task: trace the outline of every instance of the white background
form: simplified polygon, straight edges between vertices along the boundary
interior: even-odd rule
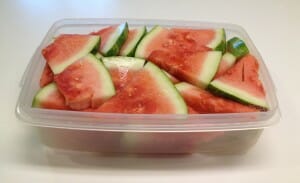
[[[0,112],[0,182],[128,182],[237,182],[279,182],[295,183],[300,181],[300,76],[299,72],[300,64],[299,34],[300,30],[300,0],[277,0],[261,1],[257,0],[247,1],[238,0],[216,1],[201,0],[163,1],[154,0],[142,1],[124,1],[120,0],[94,1],[73,1],[51,0],[39,1],[20,0],[10,1],[0,1],[0,89]],[[62,18],[112,18],[116,17],[127,18],[173,19],[224,22],[238,24],[244,27],[262,55],[276,84],[282,116],[280,123],[266,130],[261,137],[256,146],[244,156],[206,157],[198,154],[182,157],[163,157],[103,156],[86,153],[73,153],[68,155],[63,152],[48,149],[41,145],[36,131],[18,121],[15,116],[14,109],[20,89],[18,85],[26,66],[35,50],[53,22]]]

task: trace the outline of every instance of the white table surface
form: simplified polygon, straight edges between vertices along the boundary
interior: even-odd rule
[[[300,109],[299,105],[300,101],[300,57],[299,40],[300,22],[300,1],[295,0],[281,1],[283,0],[255,1],[227,0],[225,4],[220,1],[154,1],[123,1],[119,0],[95,1],[71,1],[51,0],[39,1],[20,0],[8,1],[0,1],[0,71],[1,80],[0,125],[0,182],[90,182],[94,181],[103,182],[228,182],[258,182],[287,183],[300,182]],[[198,154],[184,157],[162,157],[102,156],[86,153],[75,153],[68,154],[46,148],[40,144],[37,134],[32,128],[24,125],[15,118],[14,109],[20,89],[18,85],[25,68],[36,48],[53,22],[62,18],[112,18],[116,17],[129,18],[173,19],[226,22],[238,24],[245,28],[261,53],[267,65],[276,84],[278,96],[282,114],[281,122],[265,131],[256,145],[246,155],[240,156],[214,157],[205,157]]]

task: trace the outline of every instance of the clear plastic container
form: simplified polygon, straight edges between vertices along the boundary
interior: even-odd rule
[[[244,29],[239,26],[231,24],[188,21],[152,20],[114,19],[65,19],[57,22],[53,25],[34,54],[25,72],[20,84],[21,90],[16,109],[16,114],[19,119],[32,126],[36,126],[40,133],[41,138],[44,143],[50,147],[84,151],[105,152],[155,153],[208,153],[217,154],[246,152],[256,142],[264,128],[269,126],[279,121],[280,115],[279,109],[275,93],[275,88],[262,58]],[[268,111],[263,112],[241,113],[213,114],[173,115],[127,114],[117,114],[53,110],[31,108],[32,99],[39,88],[39,81],[45,62],[41,54],[41,50],[51,42],[53,38],[62,33],[87,33],[98,30],[104,27],[125,22],[126,20],[131,28],[144,25],[149,29],[155,25],[161,25],[165,27],[200,28],[225,28],[227,39],[234,36],[240,37],[245,41],[249,48],[251,53],[258,59],[260,66],[260,76],[267,94],[267,101],[270,107]]]

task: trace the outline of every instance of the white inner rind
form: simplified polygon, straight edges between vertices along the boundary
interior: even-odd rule
[[[107,68],[130,68],[132,70],[138,70],[142,68],[143,68],[144,64],[145,64],[145,60],[137,58],[131,57],[116,56],[114,57],[106,57],[102,58],[102,60],[104,64]]]
[[[236,57],[232,54],[228,52],[226,52],[222,57],[221,61],[222,60],[225,61],[228,65],[229,66],[235,65],[234,64],[236,61]]]
[[[215,74],[216,73],[221,60],[222,54],[220,51],[209,51],[211,52],[207,52],[207,55],[203,64],[199,78],[200,83],[199,83],[201,88],[206,88],[206,87],[213,78]]]
[[[140,42],[137,48],[135,53],[135,57],[142,58],[146,58],[150,55],[147,55],[146,50],[146,49],[148,46],[148,45],[152,40],[154,38],[162,32],[165,29],[159,26],[154,26],[156,27],[153,27],[151,31],[145,35],[143,39]]]
[[[265,99],[262,99],[254,96],[247,92],[240,89],[227,84],[216,79],[212,82],[211,83],[212,86],[224,92],[224,93],[228,93],[228,94],[236,97],[250,104],[257,105],[255,106],[260,106],[266,108],[268,108],[268,106]]]
[[[108,71],[105,67],[102,62],[97,59],[96,57],[91,54],[88,54],[86,57],[88,62],[89,62],[94,65],[95,69],[98,71],[101,84],[101,88],[100,92],[103,99],[107,99],[111,97],[116,94],[113,82],[110,75]]]
[[[63,62],[56,66],[52,67],[51,68],[54,74],[58,74],[60,73],[67,67],[76,61],[92,51],[95,46],[99,43],[100,36],[92,36],[91,34],[90,38],[91,37],[81,50],[74,55],[70,58],[66,60],[63,61]]]
[[[215,49],[224,39],[225,41],[225,36],[224,29],[216,29],[215,32],[215,36],[213,40],[210,40],[212,41],[208,44],[206,46],[210,48]]]
[[[116,29],[109,37],[107,40],[107,41],[101,50],[100,50],[104,55],[107,54],[108,50],[109,52],[110,50],[116,43],[120,37],[124,32],[126,25],[126,23],[122,23],[124,24],[119,25]]]
[[[157,84],[158,84],[159,90],[161,90],[163,92],[164,96],[168,97],[172,104],[170,105],[174,106],[174,113],[177,114],[187,114],[188,110],[187,111],[187,107],[183,99],[175,87],[169,79],[162,71],[162,70],[152,63],[150,62],[148,62],[145,66],[144,68],[149,71],[154,79],[155,79]]]
[[[189,84],[185,82],[181,82],[175,85],[175,86],[177,90],[181,93],[182,92],[192,89],[194,86]]]
[[[139,41],[146,31],[146,27],[144,26],[145,27],[141,27],[137,29],[137,33],[127,46],[123,49],[121,49],[122,51],[121,50],[120,55],[125,56],[129,54],[135,47],[138,43]]]

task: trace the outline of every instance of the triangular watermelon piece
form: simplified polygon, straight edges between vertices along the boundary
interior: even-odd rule
[[[82,57],[86,55],[91,52],[99,46],[100,41],[100,37],[95,35],[89,35],[69,34],[62,34],[55,39],[53,43],[52,43],[42,50],[42,53],[54,74],[57,74],[61,72],[67,67]]]
[[[148,59],[152,62],[156,64],[161,68],[165,70],[172,75],[179,79],[179,80],[188,82],[198,86],[202,88],[206,88],[206,87],[213,78],[218,68],[219,63],[222,55],[221,52],[217,51],[198,52],[184,57],[177,54],[179,53],[172,53],[164,51],[157,50],[152,52]]]
[[[119,52],[122,46],[126,40],[127,39],[128,31],[128,25],[127,23],[123,23],[123,24],[111,26],[104,28],[96,32],[92,32],[91,35],[97,35],[101,37],[101,44],[98,51],[105,56],[116,56]]]
[[[150,62],[147,62],[143,69],[139,73],[138,72],[133,80],[129,83],[119,92],[113,97],[98,108],[97,111],[101,112],[112,113],[120,113],[143,114],[187,114],[187,107],[184,101],[174,86],[164,73],[157,66]]]
[[[146,34],[139,44],[137,48],[135,53],[135,57],[144,58],[148,58],[152,52],[157,50],[166,51],[173,53],[189,54],[202,51],[209,51],[214,50],[224,52],[226,43],[225,38],[225,33],[224,29],[170,29],[164,28],[160,26],[154,26],[151,31]]]
[[[182,82],[175,85],[187,104],[189,106],[194,110],[199,113],[205,114],[206,113],[233,113],[248,112],[252,112],[259,111],[259,110],[253,107],[241,104],[237,102],[231,100],[216,96],[207,91],[200,88],[184,82]]]
[[[71,108],[75,110],[80,110],[85,109],[90,107],[95,108],[99,107],[102,103],[111,97],[115,94],[115,90],[110,76],[104,65],[97,59],[93,55],[89,54],[88,55],[78,60],[74,63],[66,68],[63,72],[55,76],[55,82],[57,83],[59,91],[62,93],[66,100],[66,104]]]
[[[56,84],[53,82],[51,83],[46,85],[39,90],[35,96],[32,105],[32,107],[39,108],[51,109],[64,110],[69,110],[70,108],[65,104],[65,100],[64,97],[59,91]]]
[[[213,92],[219,95],[230,98],[243,103],[249,104],[260,107],[266,109],[268,108],[264,88],[260,80],[258,71],[259,69],[259,65],[255,57],[249,54],[240,59],[235,65],[228,70],[221,76],[212,81],[209,86],[209,89]]]

